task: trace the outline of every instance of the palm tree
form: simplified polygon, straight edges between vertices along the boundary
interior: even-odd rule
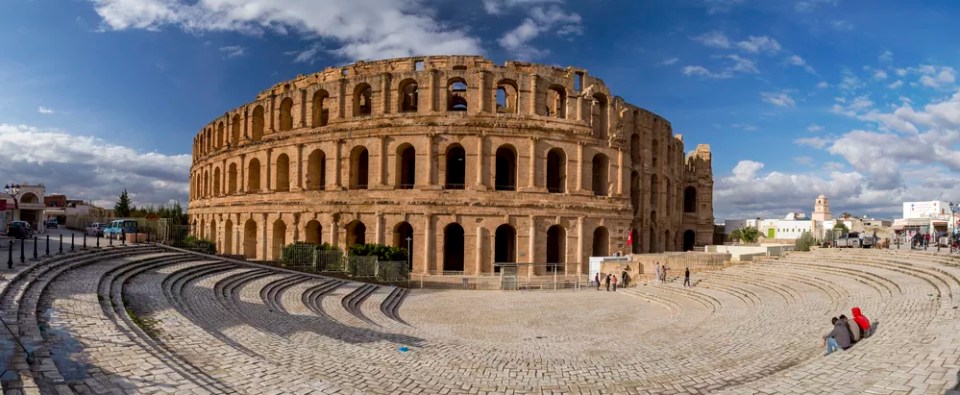
[[[749,227],[737,229],[733,231],[730,235],[731,239],[738,240],[743,243],[754,243],[758,239],[759,235],[759,231],[754,227]]]

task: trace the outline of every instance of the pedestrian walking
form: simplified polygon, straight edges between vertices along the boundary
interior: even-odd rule
[[[661,280],[661,268],[659,262],[656,263],[655,272],[656,278],[655,283],[657,283],[659,284]]]
[[[621,276],[621,287],[625,287],[624,288],[628,286],[628,274],[626,270],[623,270]]]
[[[617,287],[617,277],[618,276],[614,275],[612,277],[612,287],[614,292],[616,291]]]
[[[610,291],[611,275],[609,274],[607,274],[605,280],[606,290],[609,291]]]
[[[687,269],[686,267],[684,277],[685,275],[684,283],[684,287],[689,287],[691,286],[690,281],[690,272],[688,267]]]
[[[595,278],[594,280],[596,284],[597,290],[599,291],[601,287],[600,274],[599,272],[595,274]]]
[[[664,265],[662,269],[662,282],[665,283],[667,282],[667,278],[668,268],[664,263]]]

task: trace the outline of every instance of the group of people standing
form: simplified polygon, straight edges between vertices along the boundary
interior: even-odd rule
[[[667,273],[669,269],[665,263],[661,268],[659,261],[657,262],[655,268],[656,273],[657,283],[665,283],[667,280]],[[684,280],[683,287],[691,287],[690,278],[690,273],[689,268],[686,268],[684,272]]]
[[[598,292],[601,288],[601,285],[604,284],[606,285],[606,290],[611,292],[611,284],[612,286],[612,290],[615,292],[617,288],[618,280],[617,275],[608,273],[604,278],[603,282],[601,283],[601,274],[597,273],[595,276],[594,281],[596,283]],[[622,271],[620,281],[621,287],[627,287],[629,280],[629,275],[626,270]]]
[[[828,334],[824,336],[824,344],[826,347],[826,354],[829,354],[840,349],[845,350],[849,349],[855,343],[870,336],[874,333],[876,326],[875,322],[873,326],[868,319],[862,313],[859,307],[852,307],[853,320],[851,321],[844,315],[832,318],[833,329]]]

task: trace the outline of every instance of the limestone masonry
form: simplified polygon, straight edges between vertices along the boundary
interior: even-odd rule
[[[685,250],[712,242],[713,224],[711,152],[708,145],[700,145],[686,158],[682,136],[673,134],[668,120],[613,96],[603,82],[581,69],[513,62],[500,66],[477,56],[433,56],[355,63],[282,82],[260,93],[254,101],[223,114],[202,129],[194,139],[189,212],[196,234],[216,242],[219,253],[245,255],[248,259],[278,260],[282,246],[296,241],[325,242],[344,247],[366,241],[411,248],[414,273],[461,272],[471,274],[494,272],[494,262],[525,262],[541,264],[538,271],[558,269],[571,273],[586,272],[588,256]],[[626,246],[631,230],[634,244]]]

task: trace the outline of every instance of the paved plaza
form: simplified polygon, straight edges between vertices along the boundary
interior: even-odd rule
[[[960,261],[943,251],[823,250],[695,274],[692,288],[681,287],[682,279],[673,278],[666,284],[644,283],[615,291],[408,291],[219,260],[154,246],[120,246],[98,250],[85,250],[2,271],[1,315],[23,344],[21,348],[7,330],[0,337],[0,360],[7,370],[2,374],[4,393],[420,393],[424,394],[497,393],[842,393],[859,394],[956,393],[960,354]],[[849,313],[857,305],[878,325],[878,333],[847,350],[825,356],[821,337],[831,329],[830,317]]]

